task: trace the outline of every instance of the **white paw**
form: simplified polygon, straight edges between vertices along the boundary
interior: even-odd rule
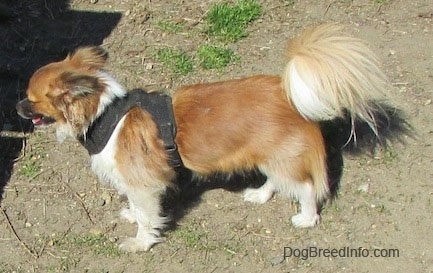
[[[135,223],[136,222],[136,218],[135,214],[132,210],[127,208],[122,208],[120,212],[120,216],[125,219],[129,222],[131,223]]]
[[[249,202],[261,204],[266,203],[273,195],[273,191],[269,191],[262,188],[247,188],[249,189],[245,189],[243,194],[244,200]]]
[[[316,225],[320,222],[320,217],[318,214],[310,215],[305,215],[301,213],[299,213],[291,218],[291,220],[292,224],[296,227],[304,228],[308,227],[312,227]]]
[[[119,247],[121,251],[134,253],[135,252],[146,251],[150,250],[153,245],[158,243],[162,241],[162,238],[159,238],[151,234],[148,234],[145,239],[141,238],[131,237],[124,240],[119,246]]]

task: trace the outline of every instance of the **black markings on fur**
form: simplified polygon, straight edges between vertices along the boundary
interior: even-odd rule
[[[70,72],[65,72],[60,75],[60,80],[66,84],[66,90],[70,92],[73,97],[81,96],[85,96],[94,93],[95,91],[99,91],[103,89],[103,86],[99,80],[95,77],[88,75],[77,74]]]

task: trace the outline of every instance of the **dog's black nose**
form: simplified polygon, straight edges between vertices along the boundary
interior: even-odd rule
[[[16,110],[19,115],[24,118],[28,118],[34,115],[33,111],[31,109],[30,104],[27,98],[20,101],[16,104]]]

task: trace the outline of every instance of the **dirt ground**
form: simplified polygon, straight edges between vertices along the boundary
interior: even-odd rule
[[[16,1],[1,0],[0,5],[0,108],[1,114],[0,165],[0,272],[303,272],[433,272],[433,186],[433,142],[432,103],[433,81],[433,3],[429,0],[334,0],[317,1],[260,0],[264,11],[260,19],[248,27],[249,36],[230,46],[240,57],[240,61],[221,71],[208,71],[197,67],[189,76],[175,76],[154,58],[157,48],[168,46],[184,50],[193,55],[198,45],[209,40],[202,32],[203,19],[213,1],[106,0]],[[121,239],[134,234],[136,227],[118,218],[118,211],[127,204],[114,190],[101,186],[90,169],[87,152],[75,141],[57,144],[52,128],[31,133],[32,129],[17,118],[13,108],[25,89],[28,78],[36,68],[46,63],[63,58],[68,51],[80,45],[100,44],[109,51],[111,72],[128,88],[166,89],[171,90],[184,84],[234,78],[254,74],[280,74],[284,66],[283,52],[288,39],[307,27],[323,22],[339,22],[345,24],[350,33],[367,41],[380,58],[393,87],[389,94],[389,104],[401,111],[402,116],[413,128],[414,138],[390,127],[390,137],[401,138],[386,149],[377,148],[373,153],[352,154],[345,153],[340,164],[343,169],[337,198],[324,206],[321,225],[310,229],[297,229],[291,226],[290,217],[297,211],[297,206],[278,195],[264,205],[244,204],[240,193],[221,189],[209,190],[191,197],[175,229],[165,232],[165,242],[154,247],[150,252],[131,254],[119,253],[116,246]],[[182,22],[185,28],[179,33],[168,33],[157,26],[163,20]],[[361,250],[350,257],[324,255],[326,249],[340,251],[345,248]],[[313,257],[318,249],[325,250],[320,257]],[[305,249],[311,250],[307,258]],[[375,257],[374,253],[388,257]]]

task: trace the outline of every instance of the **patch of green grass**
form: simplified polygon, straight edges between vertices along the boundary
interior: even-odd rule
[[[44,147],[41,143],[45,142],[47,137],[45,132],[35,132],[30,138],[31,145],[28,145],[23,157],[19,161],[19,166],[18,173],[23,176],[29,179],[33,178],[41,172],[42,168],[42,163],[47,155]]]
[[[182,227],[175,230],[174,233],[175,237],[176,237],[184,241],[186,246],[191,248],[195,248],[199,246],[201,240],[204,235],[192,229],[186,227]]]
[[[187,53],[182,51],[169,48],[162,48],[157,51],[156,55],[157,59],[170,69],[176,74],[181,75],[186,75],[193,71],[193,62],[191,57]]]
[[[8,269],[6,269],[6,265],[5,265],[2,263],[0,263],[0,273],[4,273],[8,272]]]
[[[182,23],[174,22],[166,20],[162,20],[157,23],[158,27],[162,30],[169,33],[178,33],[183,30],[183,25]]]
[[[239,254],[243,255],[248,253],[248,250],[245,248],[240,240],[233,240],[236,238],[232,238],[232,240],[230,240],[225,243],[222,244],[221,249],[223,249],[226,253],[227,254],[232,257]]]
[[[109,240],[106,236],[102,235],[94,235],[88,234],[90,235],[86,235],[78,237],[73,238],[72,243],[76,246],[86,246],[92,248],[95,254],[104,255],[104,256],[113,257],[117,256],[116,257],[120,256],[120,251],[117,245]]]
[[[255,0],[238,0],[234,3],[230,2],[217,3],[212,5],[205,19],[205,31],[209,36],[214,38],[210,41],[224,44],[237,42],[240,39],[247,36],[246,27],[255,20],[262,14],[262,6]],[[193,71],[195,63],[205,69],[222,69],[232,62],[239,60],[239,58],[232,50],[222,47],[214,45],[200,45],[195,53],[196,57],[194,59],[186,52],[171,48],[161,48],[156,53],[156,59],[173,72],[178,75],[187,75]],[[178,23],[167,20],[158,21],[158,26],[161,30],[172,33],[177,33],[183,30],[184,26],[182,22]]]
[[[233,51],[229,49],[215,46],[207,45],[203,45],[198,48],[197,52],[197,56],[199,60],[201,66],[205,69],[221,69],[227,66],[231,62],[239,60],[239,57],[235,55]]]
[[[56,268],[54,272],[69,272],[76,268],[79,262],[79,260],[78,258],[68,257],[62,257],[60,261],[60,263],[59,268]]]
[[[19,169],[19,173],[23,176],[27,178],[31,178],[35,176],[39,173],[41,169],[41,165],[39,162],[40,158],[39,156],[30,154],[23,159],[23,162],[21,168]]]
[[[382,156],[382,162],[386,164],[390,164],[390,163],[395,161],[395,160],[398,156],[397,152],[393,149],[389,147],[387,147]]]
[[[392,146],[385,146],[387,147],[377,146],[373,151],[373,158],[374,158],[376,162],[378,162],[382,164],[389,165],[393,164],[399,157],[399,155],[396,149]],[[362,160],[366,162],[361,164],[368,164],[372,162],[369,158],[362,158]],[[397,174],[401,175],[401,171],[397,169]]]
[[[53,243],[56,246],[66,246],[80,249],[87,247],[91,249],[94,254],[107,256],[108,257],[119,257],[121,253],[120,250],[116,244],[110,241],[107,237],[102,234],[95,235],[91,234],[86,234],[82,235],[72,236],[67,236],[62,238],[58,240],[54,240]]]
[[[208,35],[218,37],[218,39],[225,43],[235,42],[247,36],[246,28],[248,24],[257,19],[262,13],[261,5],[256,0],[238,0],[235,5],[227,3],[217,3],[213,5],[205,19],[206,27],[206,32]]]

